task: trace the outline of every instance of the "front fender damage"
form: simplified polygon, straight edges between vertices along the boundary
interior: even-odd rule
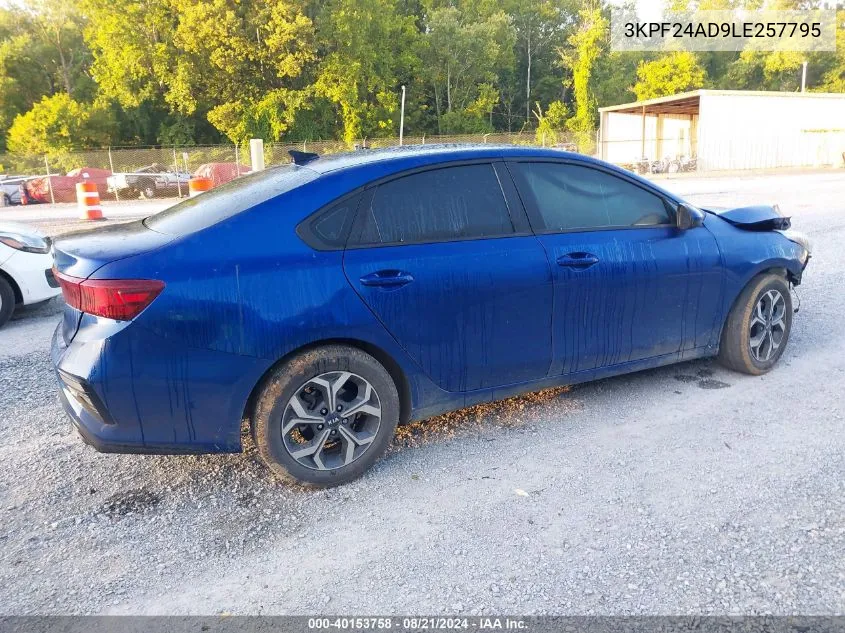
[[[740,229],[752,231],[768,231],[789,229],[791,225],[790,218],[782,215],[777,206],[761,205],[756,205],[729,209],[706,209],[716,215]]]

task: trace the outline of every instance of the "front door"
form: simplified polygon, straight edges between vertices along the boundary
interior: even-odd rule
[[[359,219],[344,256],[344,269],[351,284],[388,331],[436,384],[449,392],[464,392],[545,378],[551,363],[552,280],[544,250],[533,235],[517,235],[495,170],[489,162],[438,168],[403,176],[382,184],[361,204]]]
[[[662,196],[634,181],[593,166],[550,162],[514,162],[509,165],[538,236],[546,250],[553,270],[555,293],[553,374],[568,374],[678,353],[711,343],[721,284],[721,262],[716,240],[704,226],[682,231],[675,227],[672,207]]]

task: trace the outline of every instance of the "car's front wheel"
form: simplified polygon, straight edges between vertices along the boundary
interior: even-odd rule
[[[0,327],[2,327],[11,317],[15,307],[15,294],[13,288],[4,277],[0,274]]]
[[[741,293],[729,315],[722,334],[719,356],[720,363],[734,370],[754,375],[766,373],[775,365],[785,350],[791,330],[793,311],[790,289],[785,278],[776,274],[763,274],[754,278]]]
[[[360,476],[381,456],[392,439],[399,420],[400,405],[397,389],[389,373],[375,358],[356,348],[338,345],[329,345],[299,354],[278,366],[265,381],[257,399],[252,421],[255,440],[260,455],[274,473],[282,478],[304,485],[326,487],[345,483]]]

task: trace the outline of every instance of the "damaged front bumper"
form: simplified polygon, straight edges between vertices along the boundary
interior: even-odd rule
[[[811,250],[811,246],[809,238],[805,234],[790,228],[783,230],[776,231],[792,242],[802,247],[802,253],[800,257],[801,266],[803,271],[805,269],[812,255]]]

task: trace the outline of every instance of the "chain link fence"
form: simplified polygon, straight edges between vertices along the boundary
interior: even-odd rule
[[[216,186],[250,171],[249,146],[225,145],[169,147],[120,147],[68,152],[46,156],[0,155],[0,204],[71,202],[76,200],[75,183],[85,181],[95,181],[103,201],[123,201],[144,198],[175,198],[188,196],[188,182],[192,176],[206,176]],[[845,130],[832,130],[783,139],[775,135],[750,142],[722,142],[718,146],[688,139],[682,148],[676,138],[657,139],[601,140],[594,131],[578,135],[551,131],[548,136],[534,132],[500,133],[465,135],[404,136],[403,145],[458,143],[528,145],[552,147],[598,156],[636,172],[649,174],[712,170],[791,167],[843,166],[845,162]],[[374,149],[399,145],[399,138],[360,139],[351,145],[337,140],[264,144],[265,166],[290,163],[289,151],[294,150],[326,155],[357,149]]]
[[[102,201],[123,201],[144,198],[176,198],[188,195],[188,182],[192,176],[209,177],[215,186],[251,171],[249,147],[228,144],[209,146],[144,147],[119,147],[65,152],[48,156],[0,155],[0,204],[25,204],[75,202],[75,183],[85,181],[96,182]],[[289,150],[313,152],[323,155],[365,148],[372,149],[399,145],[399,138],[365,138],[350,145],[342,141],[306,141],[299,143],[264,143],[265,166],[290,163]],[[563,136],[538,140],[534,132],[439,136],[407,136],[402,140],[405,145],[444,143],[534,144],[559,146],[574,151],[578,149],[574,142],[563,143]]]

